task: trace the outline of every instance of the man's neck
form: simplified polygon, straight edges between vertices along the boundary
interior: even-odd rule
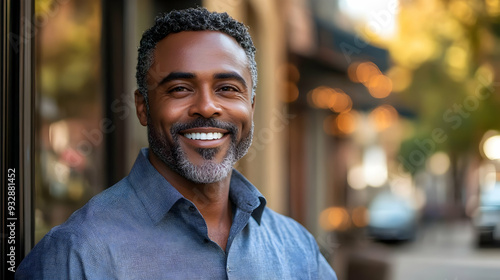
[[[207,184],[203,184],[195,183],[185,178],[165,165],[154,153],[149,152],[149,160],[155,169],[178,191],[187,199],[193,202],[202,215],[206,223],[208,230],[208,234],[211,240],[215,242],[224,250],[225,249],[232,221],[232,213],[231,204],[229,200],[229,188],[231,175],[218,182]]]

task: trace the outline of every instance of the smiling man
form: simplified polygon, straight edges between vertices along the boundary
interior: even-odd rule
[[[321,254],[313,237],[298,223],[274,212],[265,206],[266,201],[255,187],[233,168],[234,164],[245,155],[252,141],[257,75],[254,46],[245,26],[225,14],[215,13],[200,8],[172,12],[158,17],[154,26],[144,33],[140,44],[137,69],[138,89],[135,93],[137,115],[141,124],[148,127],[149,148],[142,149],[129,175],[117,184],[95,197],[81,209],[77,211],[63,224],[50,231],[37,245],[21,264],[16,275],[20,279],[336,279],[335,273]]]

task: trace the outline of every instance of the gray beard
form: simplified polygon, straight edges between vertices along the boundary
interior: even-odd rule
[[[236,143],[236,135],[238,135],[238,129],[234,124],[220,121],[215,119],[204,119],[200,118],[190,123],[185,124],[179,123],[174,124],[170,130],[173,140],[173,144],[171,147],[164,136],[160,135],[159,131],[150,125],[152,122],[148,113],[148,138],[150,150],[171,169],[185,178],[193,182],[206,184],[218,182],[229,176],[235,163],[245,155],[251,145],[253,136],[254,125],[253,120],[251,129],[247,135],[243,137],[239,143]],[[215,127],[225,129],[229,131],[231,139],[230,146],[221,163],[214,162],[213,159],[219,150],[219,148],[200,148],[196,150],[205,160],[203,164],[199,165],[195,165],[188,160],[186,153],[182,150],[179,140],[179,131],[196,127]]]

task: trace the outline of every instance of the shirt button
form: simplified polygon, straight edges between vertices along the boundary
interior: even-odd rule
[[[197,209],[195,207],[191,205],[191,207],[190,205],[188,209],[192,212],[193,212]]]

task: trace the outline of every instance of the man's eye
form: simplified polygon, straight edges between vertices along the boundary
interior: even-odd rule
[[[175,87],[167,91],[170,93],[173,92],[182,92],[187,91],[189,90],[185,87],[180,86],[176,87]]]
[[[231,86],[224,86],[220,88],[219,87],[219,91],[228,92],[228,91],[232,91],[239,92],[238,88]]]

